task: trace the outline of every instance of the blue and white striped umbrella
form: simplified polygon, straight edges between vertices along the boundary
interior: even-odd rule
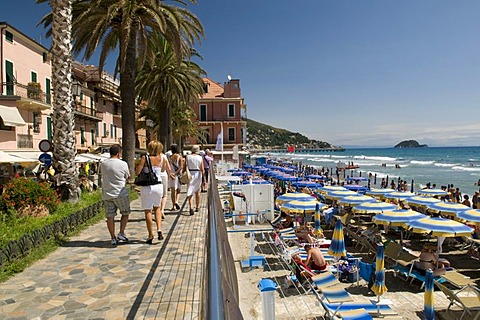
[[[353,206],[352,211],[354,213],[381,213],[385,211],[397,210],[397,205],[391,204],[392,203],[380,202],[366,202],[368,203],[363,203]]]
[[[391,226],[404,226],[408,223],[412,221],[429,217],[423,214],[412,210],[400,209],[392,210],[385,211],[374,216],[372,219],[376,224]]]
[[[447,191],[440,189],[422,189],[415,192],[420,195],[433,196],[440,196],[447,195]]]
[[[471,236],[474,229],[456,221],[448,219],[438,217],[434,218],[428,217],[408,222],[406,225],[414,232],[417,233],[429,233],[435,236],[448,237],[467,236]]]
[[[467,206],[460,203],[448,202],[441,202],[437,203],[434,203],[427,206],[428,210],[439,213],[445,215],[454,216],[459,212],[464,211],[472,209],[471,208]]]
[[[461,211],[456,214],[456,218],[460,220],[466,221],[468,223],[477,224],[475,225],[480,226],[480,209],[469,209],[471,210]]]
[[[302,200],[306,201],[313,200],[317,200],[313,196],[308,194],[299,192],[294,192],[296,193],[286,193],[277,197],[275,202],[279,205],[283,204],[283,203],[295,200]]]
[[[342,191],[333,191],[329,192],[324,196],[328,199],[338,200],[347,196],[354,195],[359,195],[356,192],[348,190],[344,190]]]
[[[385,279],[384,256],[384,248],[383,244],[378,244],[377,248],[376,259],[375,278],[374,283],[371,289],[378,297],[378,301],[381,298],[379,297],[388,291],[388,290],[385,284]]]
[[[351,195],[340,198],[338,202],[340,205],[347,206],[353,206],[364,203],[374,202],[378,201],[375,198],[368,196],[357,194],[355,195]]]
[[[282,210],[287,211],[291,213],[314,213],[318,205],[320,209],[326,205],[322,203],[318,203],[315,198],[314,199],[313,196],[311,200],[294,200],[284,204],[281,207]]]
[[[395,191],[394,189],[386,188],[373,188],[371,189],[366,191],[365,194],[366,195],[372,196],[380,198],[383,198],[384,195]]]
[[[384,195],[385,198],[390,199],[400,200],[407,199],[416,195],[415,193],[407,192],[393,191],[395,192],[388,193]]]
[[[435,318],[434,301],[434,288],[433,273],[431,269],[430,269],[426,272],[425,285],[424,306],[424,315],[426,320],[434,320]]]
[[[324,194],[326,194],[330,192],[339,191],[347,191],[347,189],[341,186],[322,186],[324,187],[320,187],[319,190],[321,192]]]
[[[332,238],[331,243],[328,250],[328,254],[337,258],[346,256],[346,251],[344,239],[343,227],[340,219],[337,219],[334,230]]]
[[[418,206],[426,206],[437,203],[441,202],[441,200],[432,197],[424,196],[414,196],[410,198],[409,197],[406,201],[411,205]]]

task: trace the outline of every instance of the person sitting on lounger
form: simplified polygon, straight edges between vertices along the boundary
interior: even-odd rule
[[[308,224],[302,224],[295,230],[295,234],[298,238],[301,241],[313,244],[315,242],[313,237],[314,235],[312,230],[309,226]]]
[[[320,249],[309,244],[307,244],[306,246],[305,244],[305,249],[308,255],[305,264],[311,268],[311,269],[316,270],[322,271],[326,269],[327,265],[326,261]]]
[[[293,228],[294,224],[293,219],[291,215],[283,211],[281,211],[281,216],[284,220],[279,223],[279,224],[282,229],[287,228]]]
[[[444,274],[446,270],[450,267],[450,262],[447,260],[442,258],[438,258],[434,252],[434,249],[430,244],[425,244],[419,258],[419,263],[417,264],[418,268],[425,271],[429,269],[433,271],[433,276],[438,276]]]

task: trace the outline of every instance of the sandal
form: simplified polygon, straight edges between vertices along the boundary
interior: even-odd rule
[[[196,209],[195,207],[195,212],[198,212],[199,210],[198,206]]]
[[[149,245],[153,244],[153,237],[151,238],[146,240],[146,244],[151,244]]]
[[[181,208],[179,204],[177,203],[175,203],[174,206],[177,210],[180,210]]]
[[[195,210],[191,209],[190,209],[189,213],[190,211],[190,216],[194,215],[194,211]]]
[[[162,232],[163,231],[157,231],[158,236],[158,240],[163,240],[164,238]]]

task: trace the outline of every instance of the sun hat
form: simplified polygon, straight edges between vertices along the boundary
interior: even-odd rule
[[[191,152],[194,153],[198,153],[200,149],[199,145],[193,145],[191,149]]]

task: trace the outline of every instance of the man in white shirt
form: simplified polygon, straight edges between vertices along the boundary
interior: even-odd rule
[[[106,160],[101,164],[102,182],[102,198],[107,221],[107,225],[111,238],[111,245],[117,245],[119,240],[124,242],[128,242],[128,239],[125,235],[125,230],[130,212],[130,203],[129,192],[126,187],[126,182],[130,175],[127,163],[121,159],[121,149],[120,145],[114,145],[110,147],[110,158]],[[115,235],[115,223],[114,219],[117,213],[117,209],[119,210],[121,215],[120,226],[120,231],[116,237]]]

